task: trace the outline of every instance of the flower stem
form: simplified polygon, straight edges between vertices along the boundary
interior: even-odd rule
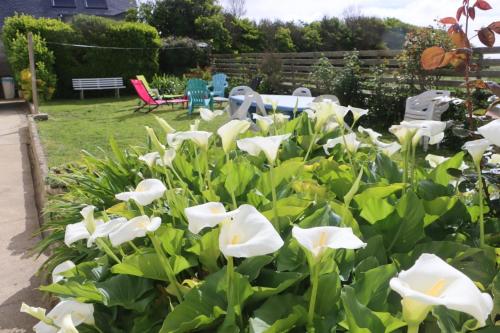
[[[132,242],[134,241],[129,241],[128,244],[133,248],[135,252],[140,253],[141,253],[141,250]]]
[[[98,238],[96,241],[96,244],[110,257],[118,264],[122,263],[121,262],[120,259],[116,256],[109,246],[105,243],[103,239]]]
[[[476,168],[478,176],[478,182],[479,206],[480,210],[479,219],[480,247],[482,248],[485,246],[484,225],[484,214],[483,199],[484,201],[483,185],[481,167],[479,163],[476,163]]]
[[[277,200],[276,187],[274,177],[274,167],[275,166],[271,165],[269,173],[270,175],[271,187],[272,197],[274,221],[272,221],[276,224],[274,226],[278,231],[278,219]]]
[[[152,242],[154,249],[158,256],[164,270],[170,283],[174,289],[175,295],[180,303],[183,299],[183,295],[180,288],[179,284],[175,276],[175,274],[165,253],[162,248],[160,241],[154,233],[147,233]]]
[[[187,184],[180,176],[173,167],[171,169],[175,176],[179,181],[180,182],[182,187],[190,196],[194,203],[198,204],[198,202],[196,198],[194,196],[192,192],[189,188]]]
[[[408,176],[409,158],[409,152],[410,148],[407,142],[404,146],[405,151],[404,152],[404,157],[403,176],[403,183],[405,186],[403,190],[403,193],[407,192],[406,191],[406,186],[408,182]]]
[[[209,162],[209,158],[208,149],[205,153],[205,167],[206,169],[205,178],[207,185],[207,189],[211,190],[211,186]]]
[[[234,276],[234,264],[233,257],[228,256],[227,259],[226,275],[227,281],[227,302],[228,306],[227,311],[227,316],[235,321],[236,321],[236,314],[234,309],[235,305],[233,302],[234,298],[233,296],[234,288],[234,282],[233,284]]]
[[[312,328],[314,324],[313,322],[314,320],[315,308],[317,296],[319,280],[319,266],[318,264],[314,264],[310,266],[311,274],[310,279],[312,288],[311,293],[309,305],[308,316],[308,325]]]
[[[408,326],[407,333],[418,333],[419,329],[419,324],[408,324]]]
[[[304,161],[308,161],[307,160],[311,152],[313,146],[317,138],[317,132],[315,131],[313,135],[313,137],[308,148],[307,152],[305,156]]]
[[[411,160],[410,171],[411,169],[411,178],[410,180],[412,188],[414,186],[416,171],[416,164],[415,166],[416,158],[416,146],[412,145]]]

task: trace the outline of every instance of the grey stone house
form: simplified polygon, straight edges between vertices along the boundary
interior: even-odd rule
[[[72,16],[78,14],[82,14],[102,16],[119,19],[124,18],[127,10],[136,6],[136,0],[0,0],[0,32],[3,26],[5,18],[13,15],[17,13],[27,14],[36,17],[59,18],[63,20],[68,20]],[[0,39],[0,77],[11,74],[6,61],[3,45]]]

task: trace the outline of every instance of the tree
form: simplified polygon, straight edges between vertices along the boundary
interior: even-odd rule
[[[226,11],[230,14],[234,16],[235,18],[239,18],[243,17],[246,13],[247,12],[246,7],[246,0],[227,0],[228,5]]]
[[[280,27],[276,30],[275,36],[276,46],[278,51],[283,52],[292,52],[295,50],[295,46],[292,39],[291,34],[290,28]]]
[[[255,22],[248,19],[239,19],[229,14],[225,14],[225,26],[229,31],[231,35],[232,44],[232,48],[237,51],[242,53],[249,52],[257,52],[262,50],[262,34],[256,25]]]
[[[223,52],[229,50],[231,47],[231,36],[229,32],[224,25],[224,17],[221,13],[207,17],[199,17],[195,20],[196,30],[196,36],[202,39],[210,42],[215,52]]]
[[[303,30],[303,36],[305,51],[316,51],[320,50],[322,46],[321,27],[321,23],[317,21],[305,26]]]

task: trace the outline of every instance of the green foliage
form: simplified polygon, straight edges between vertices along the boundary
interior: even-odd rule
[[[29,31],[40,36],[47,44],[47,48],[54,54],[55,60],[54,69],[57,76],[57,94],[65,96],[73,94],[71,82],[71,78],[86,77],[104,77],[117,76],[127,78],[140,74],[151,76],[158,71],[158,48],[160,44],[159,36],[156,30],[152,27],[142,23],[124,22],[93,16],[77,15],[68,24],[56,19],[36,18],[26,15],[16,15],[6,19],[3,28],[3,41],[8,55],[13,54],[12,45],[18,34],[24,35]],[[58,43],[72,43],[90,45],[122,47],[146,48],[142,50],[127,50],[82,48],[76,48],[60,45]],[[50,67],[46,64],[45,69],[50,73]]]
[[[53,52],[49,50],[44,39],[36,34],[33,37],[33,43],[37,83],[39,97],[43,100],[50,100],[55,90],[57,78],[54,72],[54,68],[55,58]],[[20,86],[24,97],[29,100],[32,100],[31,83],[31,74],[29,70],[28,41],[27,36],[20,33],[17,33],[15,38],[11,42],[9,46],[8,59],[10,65],[14,73],[14,77]]]
[[[208,66],[210,64],[209,57],[210,48],[202,48],[198,46],[199,42],[193,39],[185,37],[167,37],[162,40],[165,47],[160,50],[159,61],[159,66],[160,72],[177,75],[181,75],[185,73],[191,68]]]
[[[361,70],[361,63],[358,56],[359,52],[354,51],[352,52],[347,52],[344,57],[344,66],[338,72],[335,78],[335,83],[334,90],[335,94],[339,99],[342,105],[350,105],[356,107],[363,107],[362,82],[363,80]]]
[[[159,90],[160,94],[183,94],[185,90],[187,82],[186,78],[182,78],[172,75],[164,75],[166,74],[161,75],[155,74],[151,82],[151,87],[155,88]]]
[[[260,72],[263,76],[263,80],[260,87],[260,90],[265,93],[276,93],[282,90],[281,84],[282,82],[282,62],[280,58],[275,55],[271,53],[267,53],[263,58],[259,68]]]
[[[275,36],[276,46],[278,51],[281,52],[293,52],[295,49],[291,35],[291,33],[290,29],[283,27],[279,27],[276,31]]]
[[[322,56],[314,66],[311,75],[312,80],[315,82],[316,87],[321,94],[325,94],[332,93],[335,89],[335,78],[337,71],[331,63],[328,58]]]
[[[218,14],[207,17],[198,17],[195,21],[196,29],[200,32],[196,35],[200,38],[209,42],[213,48],[214,52],[227,52],[231,47],[231,37],[229,31],[223,26],[224,18],[222,14]]]

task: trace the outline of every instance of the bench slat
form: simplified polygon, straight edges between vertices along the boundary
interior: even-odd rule
[[[125,87],[123,82],[123,78],[119,77],[112,78],[80,78],[72,79],[73,89],[76,90],[93,90],[114,89],[124,89]]]

